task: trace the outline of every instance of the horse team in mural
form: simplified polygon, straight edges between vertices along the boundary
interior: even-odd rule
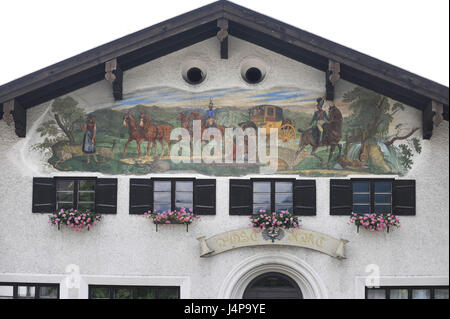
[[[255,128],[278,129],[278,156],[280,163],[277,173],[313,176],[341,176],[360,173],[391,174],[404,174],[412,167],[414,154],[421,152],[420,139],[413,136],[419,129],[395,120],[395,115],[404,110],[404,106],[376,93],[356,86],[335,103],[312,96],[305,104],[314,110],[307,111],[303,108],[277,106],[267,103],[250,107],[215,107],[214,98],[209,98],[209,108],[179,106],[175,107],[161,107],[138,104],[120,108],[105,108],[88,113],[70,96],[54,100],[51,107],[51,117],[37,130],[40,134],[39,143],[33,144],[33,149],[48,153],[47,160],[51,167],[65,171],[96,171],[113,174],[146,174],[160,172],[193,172],[210,175],[240,176],[252,173],[251,166],[231,164],[171,163],[170,150],[177,141],[171,140],[171,132],[176,128],[183,128],[193,137],[195,120],[200,124],[202,135],[209,128],[216,128],[224,137],[226,128]],[[146,152],[141,151],[147,145]]]

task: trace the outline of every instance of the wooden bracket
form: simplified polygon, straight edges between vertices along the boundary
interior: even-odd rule
[[[434,125],[433,120],[435,114],[433,111],[433,102],[430,102],[423,110],[423,139],[428,140],[432,139]]]
[[[217,37],[220,42],[220,51],[221,59],[228,59],[228,37],[229,35],[228,30],[229,24],[227,19],[222,18],[218,19],[217,24],[220,29],[217,34]]]
[[[26,137],[26,109],[15,99],[3,103],[2,111],[2,117],[10,127],[14,121],[15,127],[15,131],[17,136],[22,138]]]
[[[330,60],[329,61],[329,65],[328,69],[326,73],[326,100],[333,101],[335,97],[335,87],[336,83],[340,80],[341,76],[340,75],[340,63]]]
[[[444,106],[442,103],[438,103],[434,101],[432,101],[432,108],[434,115],[434,116],[433,120],[435,127],[439,127],[440,125],[444,120]]]
[[[113,95],[116,101],[124,99],[123,98],[123,72],[120,67],[116,58],[105,63],[105,79],[112,85],[113,89]]]

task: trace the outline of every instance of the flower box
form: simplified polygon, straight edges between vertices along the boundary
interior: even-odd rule
[[[143,218],[151,219],[156,226],[156,230],[158,233],[158,225],[186,225],[186,231],[189,232],[189,225],[193,223],[194,221],[199,219],[199,217],[195,215],[190,208],[188,213],[183,207],[180,211],[174,210],[176,211],[170,211],[161,213],[157,212],[152,212],[150,211],[144,214]]]
[[[88,210],[78,210],[74,209],[66,210],[62,209],[54,214],[49,215],[49,219],[48,223],[53,226],[57,226],[59,231],[61,229],[61,225],[75,230],[76,231],[80,231],[86,228],[88,231],[95,226],[101,221],[102,217],[101,215],[91,212]]]
[[[353,212],[348,223],[349,224],[355,224],[357,227],[357,232],[359,233],[360,226],[367,230],[373,232],[382,232],[386,229],[388,234],[392,228],[401,228],[400,222],[400,218],[392,214],[371,214],[359,215]]]
[[[250,226],[259,231],[262,231],[264,236],[270,239],[274,242],[275,240],[280,238],[280,234],[281,234],[287,229],[299,229],[301,220],[298,219],[298,217],[294,216],[287,211],[276,212],[272,213],[268,213],[264,210],[260,210],[259,214],[249,217],[251,222]]]

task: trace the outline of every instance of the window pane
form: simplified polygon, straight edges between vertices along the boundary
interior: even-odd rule
[[[57,201],[60,202],[73,202],[73,192],[57,192]]]
[[[176,193],[176,204],[181,203],[192,203],[193,201],[193,193],[191,192],[182,192],[180,193]]]
[[[271,183],[269,182],[254,182],[253,185],[253,190],[256,194],[256,192],[261,193],[270,193],[271,191]]]
[[[375,182],[375,193],[390,193],[392,192],[391,187],[392,189],[392,182]]]
[[[388,194],[375,194],[375,203],[382,204],[391,204],[392,200],[392,195]]]
[[[94,299],[109,299],[110,297],[110,288],[104,287],[92,287],[91,290],[91,298]]]
[[[386,291],[383,289],[371,289],[367,290],[367,299],[386,299]]]
[[[292,193],[290,194],[276,194],[275,199],[276,199],[275,202],[277,204],[286,204],[293,203],[293,197]]]
[[[132,289],[130,288],[116,288],[114,291],[114,299],[132,299]]]
[[[179,299],[178,292],[178,288],[159,288],[159,299]]]
[[[362,204],[370,203],[370,195],[368,194],[354,194],[353,197],[353,203],[364,203]]]
[[[154,190],[157,191],[166,191],[170,192],[171,190],[171,181],[155,181],[154,184]]]
[[[21,298],[34,298],[35,296],[35,287],[33,286],[18,286],[18,297]]]
[[[57,190],[58,191],[73,191],[74,189],[74,181],[68,181],[60,180],[56,182]]]
[[[293,191],[293,183],[291,182],[276,182],[275,187],[276,192],[279,193],[292,193]]]
[[[158,203],[171,203],[171,193],[169,192],[155,192],[154,195],[154,201]]]
[[[375,212],[373,213],[380,214],[386,214],[391,213],[392,209],[391,205],[375,205],[374,210],[375,208]]]
[[[265,194],[266,193],[255,193],[253,196],[253,200],[254,204],[269,204],[270,206],[271,198],[271,197],[269,193]]]
[[[95,186],[96,182],[93,180],[80,180],[79,183],[79,190],[82,191],[95,191]]]
[[[430,290],[428,289],[414,289],[412,292],[412,298],[415,299],[430,299],[431,297]]]
[[[449,299],[449,289],[447,288],[445,289],[435,289],[434,294],[434,298],[437,299]]]
[[[183,208],[186,210],[193,209],[193,204],[192,202],[188,203],[184,203],[180,202],[182,203],[177,203],[175,207],[175,209],[179,211],[180,210]]]
[[[95,203],[79,203],[78,206],[78,210],[82,211],[86,210],[90,210],[88,211],[93,212],[95,209]]]
[[[351,184],[353,184],[353,192],[356,193],[370,193],[370,183],[368,182],[363,182],[355,181]]]
[[[161,204],[155,203],[154,206],[154,211],[160,213],[167,212],[171,210],[171,204]]]
[[[193,182],[189,181],[185,181],[187,182],[176,182],[176,191],[179,192],[192,192],[193,190]]]
[[[254,205],[253,213],[255,214],[259,214],[261,210],[263,210],[267,213],[271,213],[271,205],[269,204],[267,205]]]
[[[94,202],[95,200],[95,193],[93,192],[79,192],[78,196],[79,198],[79,202]]]
[[[357,214],[366,214],[370,213],[370,205],[354,205],[353,208],[353,212]]]
[[[285,205],[276,205],[275,210],[276,208],[276,212],[287,211],[290,213],[293,213],[293,204],[288,205],[284,204]]]
[[[58,295],[58,287],[54,286],[40,286],[39,294],[39,298],[46,299],[56,299]]]
[[[408,289],[391,289],[390,292],[390,299],[408,299]]]
[[[13,299],[13,286],[0,286],[0,299]]]
[[[136,289],[136,299],[156,299],[156,292],[155,288],[145,287],[139,287],[137,288]]]
[[[58,202],[57,209],[59,210],[61,209],[68,210],[72,208],[74,208],[73,202],[67,203],[62,203]]]

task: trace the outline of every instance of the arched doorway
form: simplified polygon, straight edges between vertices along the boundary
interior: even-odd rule
[[[284,274],[274,272],[270,272],[261,275],[252,280],[245,290],[243,295],[243,299],[303,299],[303,295],[297,283],[293,279],[288,276]]]

